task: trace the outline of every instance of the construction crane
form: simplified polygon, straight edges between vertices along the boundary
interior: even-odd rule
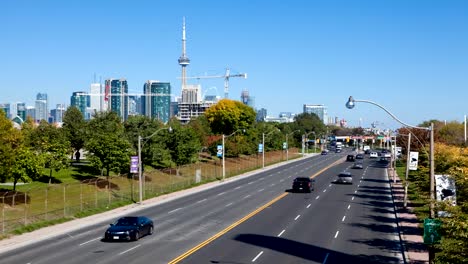
[[[202,76],[186,77],[186,79],[201,79],[220,78],[224,78],[224,98],[228,98],[229,88],[229,78],[234,77],[242,77],[245,79],[247,78],[247,74],[245,73],[234,74],[230,74],[230,70],[231,69],[227,68],[226,69],[225,75],[220,75],[206,76]]]

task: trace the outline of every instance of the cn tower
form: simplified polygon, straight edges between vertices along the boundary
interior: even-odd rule
[[[178,62],[180,66],[181,64],[182,70],[182,74],[181,78],[182,82],[182,89],[184,89],[186,85],[186,65],[187,67],[190,63],[190,62],[189,58],[186,55],[186,43],[185,24],[185,16],[183,19],[182,44],[182,55],[179,57]]]

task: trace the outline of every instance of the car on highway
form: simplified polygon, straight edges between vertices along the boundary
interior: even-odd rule
[[[363,163],[361,162],[355,162],[352,167],[354,169],[363,169]]]
[[[339,173],[334,183],[347,184],[352,184],[352,174],[349,172],[342,172],[340,173]]]
[[[154,228],[154,224],[152,220],[147,217],[143,216],[125,216],[127,217],[122,217],[116,220],[114,223],[110,224],[110,227],[105,231],[104,238],[105,241],[117,241],[121,240],[128,241],[136,241],[145,235],[149,235],[153,234]]]
[[[328,154],[328,150],[322,150],[321,153],[321,155],[327,155]]]
[[[292,187],[292,191],[295,192],[307,192],[309,193],[314,190],[315,184],[315,180],[308,177],[296,177],[293,181]]]
[[[372,151],[371,153],[370,151],[369,157],[372,158],[378,158],[378,153],[374,151]]]
[[[347,155],[346,161],[349,161],[354,162],[355,160],[355,156],[352,154],[348,154],[350,155]]]
[[[356,155],[355,158],[356,159],[364,159],[364,155],[360,153]]]
[[[343,151],[339,148],[336,148],[335,153],[340,153]]]

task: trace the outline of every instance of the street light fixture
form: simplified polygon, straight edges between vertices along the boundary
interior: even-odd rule
[[[390,115],[394,119],[401,124],[406,127],[408,127],[430,131],[430,189],[430,218],[434,218],[435,215],[434,210],[434,202],[435,198],[434,185],[434,178],[435,180],[434,173],[434,126],[432,122],[429,127],[423,127],[413,126],[405,123],[400,120],[393,114],[381,105],[371,101],[365,100],[357,100],[350,96],[346,104],[346,108],[350,109],[354,108],[356,102],[360,102],[372,104],[380,108]]]
[[[159,131],[167,129],[170,132],[172,132],[172,128],[170,127],[166,128],[164,127],[155,131],[154,133],[147,137],[143,137],[140,135],[138,135],[138,162],[139,168],[138,172],[139,176],[139,202],[141,205],[143,198],[143,190],[142,171],[142,161],[141,156],[142,140],[146,140],[149,139],[157,134]]]
[[[305,141],[307,140],[308,136],[309,135],[313,133],[315,137],[314,144],[315,144],[316,138],[315,134],[316,135],[315,131],[310,131],[312,132],[306,133],[304,134],[303,139],[303,143],[305,147]],[[306,148],[307,150],[307,154],[308,152],[308,145],[307,143],[307,148]],[[303,156],[305,155],[303,151]]]
[[[225,138],[232,136],[238,132],[242,130],[244,133],[245,131],[245,129],[238,129],[229,135],[225,136],[226,135],[222,134],[222,181],[226,180],[225,179]]]

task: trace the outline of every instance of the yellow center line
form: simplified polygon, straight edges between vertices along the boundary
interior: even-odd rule
[[[197,251],[210,243],[228,232],[239,225],[246,221],[266,208],[288,195],[290,193],[283,193],[275,198],[264,205],[253,211],[239,220],[235,222],[223,230],[214,235],[208,239],[187,251],[181,255],[167,263],[169,264],[175,264],[181,261]],[[339,160],[328,166],[311,176],[309,178],[313,178],[324,172],[326,170],[340,162],[343,160]]]

